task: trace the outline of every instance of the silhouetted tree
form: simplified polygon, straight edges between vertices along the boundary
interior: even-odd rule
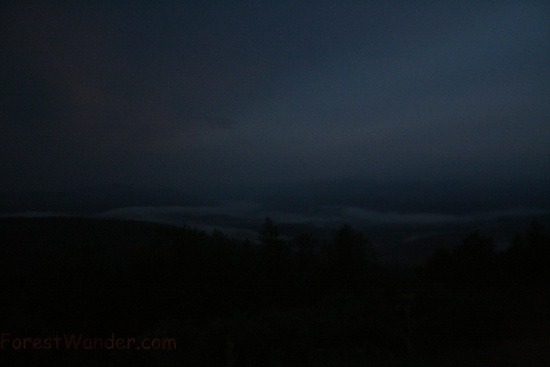
[[[457,246],[450,252],[444,249],[438,249],[428,261],[424,269],[427,276],[432,279],[438,281],[454,286],[465,286],[472,287],[485,286],[494,283],[497,279],[497,255],[495,252],[494,242],[492,238],[481,236],[478,232],[474,232],[466,237],[461,244]]]
[[[267,217],[260,232],[260,239],[262,243],[261,254],[261,266],[260,273],[263,274],[264,288],[266,292],[266,299],[276,300],[280,300],[283,295],[288,296],[290,292],[290,288],[294,286],[292,283],[293,272],[289,247],[280,237],[280,232],[274,221],[269,217]]]
[[[272,218],[266,216],[262,229],[260,233],[260,239],[262,243],[267,246],[269,245],[280,244],[280,231],[274,222]]]
[[[505,270],[510,276],[510,282],[520,285],[528,286],[548,284],[550,281],[550,236],[544,232],[544,226],[539,222],[533,221],[527,231],[526,236],[517,235],[511,246],[505,251],[504,255],[506,268]]]
[[[350,225],[346,224],[340,227],[335,231],[329,251],[329,266],[331,270],[332,283],[341,286],[355,288],[361,287],[366,278],[369,270],[371,270],[374,260],[374,251],[371,244],[362,232],[354,230]]]

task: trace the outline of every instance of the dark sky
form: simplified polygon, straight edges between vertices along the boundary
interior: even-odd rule
[[[132,2],[79,2],[69,5],[17,2],[0,6],[0,190],[59,190],[84,186],[120,183],[136,187],[223,191],[224,187],[255,187],[262,191],[281,184],[306,189],[311,184],[347,182],[362,183],[431,185],[438,182],[472,188],[505,186],[514,190],[543,190],[550,180],[550,3],[543,1],[277,1],[230,1]]]

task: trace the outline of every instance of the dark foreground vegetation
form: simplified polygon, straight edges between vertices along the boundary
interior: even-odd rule
[[[506,250],[497,252],[491,239],[475,233],[466,237],[461,245],[451,250],[439,250],[421,267],[409,269],[380,266],[366,237],[348,226],[335,229],[332,241],[320,241],[310,234],[301,235],[290,241],[282,240],[276,225],[269,218],[259,233],[260,245],[233,240],[218,232],[210,234],[188,228],[178,228],[148,223],[67,218],[0,220],[0,332],[2,336],[1,366],[400,366],[550,366],[550,237],[537,222],[516,238]],[[134,338],[138,341],[167,338],[176,344],[167,349],[148,350],[100,348],[55,348],[52,338],[81,334],[89,338]]]

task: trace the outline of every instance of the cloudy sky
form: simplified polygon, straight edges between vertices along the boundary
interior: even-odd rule
[[[53,5],[42,2],[2,2],[0,14],[0,190],[61,190],[94,185],[125,184],[141,188],[188,190],[195,192],[256,189],[261,192],[278,186],[317,190],[327,183],[331,190],[359,194],[362,187],[390,188],[384,195],[406,196],[408,186],[429,193],[436,185],[444,185],[446,193],[462,189],[462,197],[478,190],[504,193],[547,193],[550,182],[550,3],[543,1],[245,1],[97,2]],[[517,206],[533,204],[514,202]]]

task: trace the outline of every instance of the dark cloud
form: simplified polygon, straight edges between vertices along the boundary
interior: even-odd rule
[[[3,189],[68,187],[117,182],[156,188],[183,188],[196,192],[223,191],[228,187],[257,187],[259,191],[286,185],[300,186],[313,182],[374,182],[382,188],[394,182],[469,182],[482,183],[514,182],[521,188],[549,181],[550,97],[550,45],[549,6],[538,1],[391,2],[381,5],[374,2],[328,1],[192,2],[127,5],[123,3],[19,4],[4,5],[0,12],[1,154],[0,168],[9,173],[0,183]]]

